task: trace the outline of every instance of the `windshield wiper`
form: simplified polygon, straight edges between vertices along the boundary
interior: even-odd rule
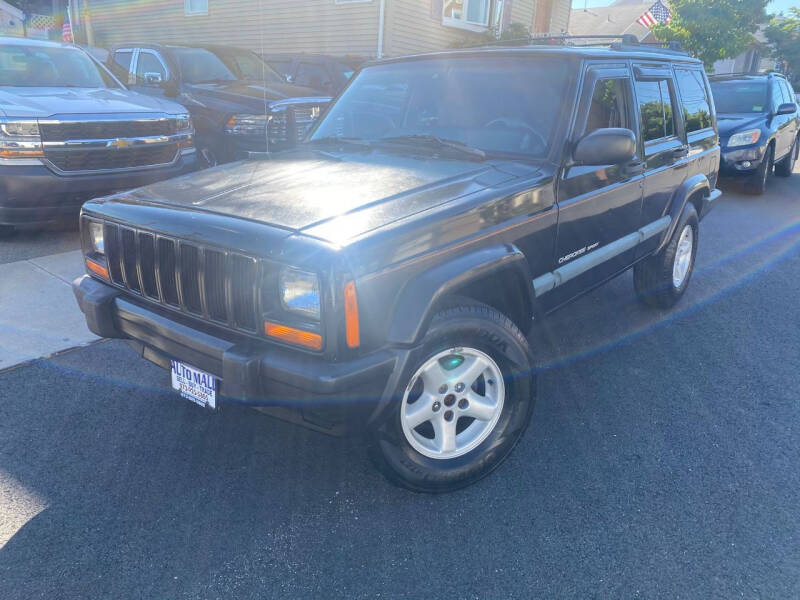
[[[385,137],[378,140],[379,142],[409,144],[417,145],[421,144],[454,150],[471,157],[481,160],[485,160],[487,156],[483,150],[468,145],[460,141],[441,138],[437,136],[429,134],[410,134],[406,135]]]
[[[371,146],[370,142],[362,138],[358,137],[332,136],[327,136],[310,140],[309,140],[304,144],[313,145],[345,145],[343,144],[353,145],[361,147],[370,148]]]

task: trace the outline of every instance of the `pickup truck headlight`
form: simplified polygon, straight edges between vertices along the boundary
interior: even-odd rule
[[[38,122],[29,120],[0,120],[0,158],[11,159],[40,158],[44,156]]]
[[[102,223],[93,221],[88,224],[89,239],[93,250],[96,254],[103,255],[105,254],[104,249],[104,228]]]
[[[319,321],[321,313],[320,287],[318,278],[316,274],[293,268],[284,268],[280,271],[279,280],[279,293],[283,309],[289,312],[314,321]]]
[[[191,131],[193,128],[193,124],[190,115],[186,114],[176,116],[177,128],[178,132],[183,133]]]
[[[728,142],[727,147],[734,147],[754,144],[757,143],[761,135],[761,131],[757,129],[754,129],[734,134],[730,137]]]
[[[227,122],[224,130],[226,134],[235,135],[266,136],[267,125],[269,121],[269,115],[245,115],[241,114],[232,116]]]

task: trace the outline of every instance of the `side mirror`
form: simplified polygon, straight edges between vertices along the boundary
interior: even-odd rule
[[[590,133],[578,141],[573,152],[573,157],[576,163],[587,165],[598,165],[619,164],[632,160],[636,154],[636,140],[634,132],[624,128],[601,128]]]
[[[168,79],[168,80],[161,82],[160,86],[164,92],[164,96],[173,98],[179,95],[178,85],[174,79]]]
[[[160,85],[163,80],[161,73],[155,72],[145,72],[144,77],[145,83],[149,85]]]
[[[777,110],[775,114],[778,115],[784,115],[795,114],[797,111],[797,105],[794,103],[784,103],[779,105]]]
[[[292,75],[290,74],[286,74],[285,77],[286,82],[289,83],[294,83],[294,79]]]

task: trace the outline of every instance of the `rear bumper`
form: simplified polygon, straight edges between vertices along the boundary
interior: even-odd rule
[[[87,276],[83,276],[73,281],[73,290],[90,330],[100,337],[128,339],[143,357],[168,370],[173,358],[213,374],[220,379],[220,401],[275,408],[274,415],[332,433],[339,433],[353,425],[368,422],[389,399],[388,388],[392,373],[407,351],[381,350],[354,360],[337,363],[248,338],[223,337],[220,332],[202,329],[199,325],[180,321],[178,315],[165,315],[157,309],[140,305],[123,295],[121,291]]]
[[[195,153],[182,156],[175,165],[169,167],[118,173],[66,176],[59,176],[43,165],[17,166],[0,165],[0,225],[39,226],[69,218],[76,218],[82,204],[92,198],[111,194],[115,192],[138,187],[194,171],[198,165]]]

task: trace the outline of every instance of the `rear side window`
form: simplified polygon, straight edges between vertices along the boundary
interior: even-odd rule
[[[645,142],[661,139],[675,135],[675,129],[671,95],[667,80],[659,81],[637,81],[635,85],[639,110],[641,115],[642,135]]]
[[[692,69],[675,69],[676,79],[682,102],[682,109],[687,133],[711,127],[711,110],[707,90],[704,82],[703,75],[700,71]]]
[[[633,129],[629,120],[630,94],[629,80],[624,78],[606,79],[597,81],[593,93],[584,134],[603,128],[626,128]]]

